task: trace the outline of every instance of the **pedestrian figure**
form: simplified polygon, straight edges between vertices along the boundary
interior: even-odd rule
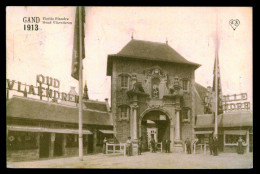
[[[107,141],[106,136],[103,141],[103,153],[106,154],[106,147]]]
[[[153,137],[152,138],[150,142],[153,154],[155,151],[155,141]]]
[[[166,149],[166,153],[170,153],[170,145],[171,141],[168,139],[166,139],[165,144]]]
[[[188,137],[185,141],[186,147],[188,154],[191,154],[191,142],[189,138]]]
[[[141,155],[142,151],[142,137],[140,137],[138,143],[138,155]]]
[[[131,137],[128,137],[128,139],[126,143],[126,152],[128,156],[131,156],[132,154],[132,142]]]
[[[243,154],[244,153],[244,149],[243,146],[244,140],[240,137],[239,136],[238,142],[237,153],[239,154]]]
[[[209,141],[210,155],[213,155],[214,154],[213,147],[213,139],[210,135]]]
[[[214,156],[217,156],[218,154],[218,140],[216,136],[213,138],[213,148]]]

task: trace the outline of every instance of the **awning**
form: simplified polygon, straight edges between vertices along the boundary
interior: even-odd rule
[[[47,128],[38,127],[28,126],[7,126],[7,129],[12,131],[16,131],[33,132],[48,132],[59,133],[74,134],[78,134],[78,129],[69,129]],[[88,130],[83,130],[83,134],[92,134],[92,132]]]
[[[212,134],[214,132],[212,131],[196,131],[195,134]]]
[[[246,135],[247,131],[245,130],[226,130],[225,129],[224,134],[235,135]]]
[[[112,130],[98,130],[101,132],[105,134],[113,134],[116,133]]]

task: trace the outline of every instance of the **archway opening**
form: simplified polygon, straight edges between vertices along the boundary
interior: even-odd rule
[[[154,138],[156,142],[161,143],[161,141],[164,145],[164,141],[167,139],[170,139],[170,120],[166,114],[166,113],[163,112],[159,110],[152,110],[144,115],[141,121],[141,134],[144,144],[142,149],[146,151],[150,149],[150,143],[149,143],[152,137]]]

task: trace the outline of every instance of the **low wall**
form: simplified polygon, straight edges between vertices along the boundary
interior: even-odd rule
[[[237,153],[237,150],[238,146],[234,146],[236,145],[232,146],[224,146],[224,152],[229,153]],[[243,146],[244,150],[244,154],[245,152],[246,154],[247,146]]]
[[[65,147],[64,152],[65,153],[61,156],[78,156],[79,154],[79,152],[78,147]],[[83,150],[83,155],[87,155],[87,147],[84,147]]]
[[[29,150],[11,150],[7,151],[7,161],[24,161],[35,160],[39,159],[39,149],[33,149]]]
[[[64,149],[64,153],[63,156],[77,156],[79,153],[78,147],[67,147]]]

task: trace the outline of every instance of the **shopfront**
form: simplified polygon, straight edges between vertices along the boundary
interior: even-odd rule
[[[218,147],[220,152],[232,152],[237,153],[238,140],[240,136],[243,141],[244,152],[248,153],[253,151],[253,147],[252,124],[252,113],[249,111],[239,111],[235,112],[225,113],[218,116]],[[198,115],[195,128],[195,133],[198,140],[198,144],[208,144],[208,138],[213,135],[214,129],[214,116],[211,114],[207,114],[203,115]]]
[[[64,156],[78,156],[78,110],[76,107],[63,105],[55,103],[22,97],[14,96],[7,103],[7,137],[6,141],[7,145],[7,160],[11,161],[34,160],[45,158],[52,158]],[[91,153],[98,153],[102,152],[102,142],[104,137],[113,138],[113,126],[109,111],[105,112],[106,102],[88,101],[84,105],[89,107],[83,108],[83,151],[84,155]],[[102,133],[104,136],[98,136]],[[102,108],[99,111],[98,108]]]

